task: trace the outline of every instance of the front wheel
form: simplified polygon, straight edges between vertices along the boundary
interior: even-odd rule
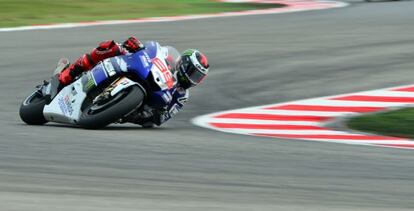
[[[47,121],[44,117],[43,112],[44,106],[46,105],[47,101],[43,95],[37,91],[35,91],[29,96],[25,99],[21,105],[19,112],[20,117],[26,124],[33,125],[42,125],[46,123],[47,123]]]
[[[145,96],[143,91],[139,87],[135,86],[132,86],[118,93],[114,96],[110,96],[110,97],[104,100],[100,100],[89,105],[82,111],[81,117],[78,123],[81,127],[89,129],[96,129],[104,127],[118,120],[137,108],[141,105],[143,101]]]

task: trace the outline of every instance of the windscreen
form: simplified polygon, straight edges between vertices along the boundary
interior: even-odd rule
[[[167,60],[172,64],[170,64],[173,68],[175,67],[177,62],[179,61],[180,57],[181,57],[179,52],[174,47],[170,46],[165,46],[165,47],[168,51],[168,56]]]

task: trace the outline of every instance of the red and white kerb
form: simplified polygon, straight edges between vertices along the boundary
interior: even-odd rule
[[[348,94],[343,95],[301,100],[285,103],[239,109],[205,115],[193,119],[193,123],[199,126],[208,128],[224,132],[255,136],[268,137],[282,139],[295,139],[313,141],[331,142],[349,144],[414,149],[414,141],[404,138],[392,137],[354,132],[337,130],[325,126],[338,118],[363,114],[365,113],[382,111],[394,107],[405,107],[414,105],[414,85],[409,86],[392,88]]]

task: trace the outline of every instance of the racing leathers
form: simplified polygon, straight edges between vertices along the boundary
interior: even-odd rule
[[[134,37],[130,37],[125,41],[121,44],[117,43],[113,40],[110,40],[102,42],[95,48],[89,53],[84,54],[73,63],[67,68],[62,71],[59,76],[59,80],[62,85],[67,85],[74,81],[73,80],[83,72],[91,70],[93,67],[101,61],[108,58],[121,55],[124,55],[128,53],[134,53],[145,48],[142,42]]]
[[[189,97],[189,93],[188,89],[184,89],[180,87],[173,87],[169,92],[170,97],[166,100],[164,105],[151,106],[145,105],[142,110],[133,112],[132,114],[121,120],[121,123],[125,122],[129,122],[141,125],[145,127],[152,127],[155,123],[155,125],[159,126],[174,116],[182,109],[184,105],[187,101]]]
[[[91,70],[94,66],[105,59],[117,56],[136,52],[146,48],[139,40],[134,37],[130,37],[122,44],[117,43],[113,40],[109,40],[101,43],[89,53],[83,55],[61,72],[58,78],[62,85],[67,85],[73,82],[73,80],[83,72]],[[178,83],[174,83],[175,85],[169,92],[162,105],[146,105],[138,110],[134,111],[126,117],[119,120],[119,123],[124,123],[128,122],[141,125],[144,127],[151,127],[155,125],[159,126],[171,118],[180,110],[187,101],[189,96],[189,91],[179,86]],[[173,74],[174,80],[177,82],[176,78],[176,74]],[[169,70],[173,72],[172,66],[169,66]]]

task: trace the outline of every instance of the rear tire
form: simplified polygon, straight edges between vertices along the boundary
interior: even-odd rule
[[[42,125],[46,123],[47,123],[47,121],[44,117],[43,112],[44,106],[45,106],[47,101],[46,101],[45,97],[41,95],[38,91],[35,91],[29,96],[25,99],[21,105],[19,112],[20,117],[26,124],[33,125]]]
[[[143,91],[139,87],[135,86],[132,86],[129,88],[121,91],[114,96],[107,102],[103,104],[92,104],[87,106],[82,112],[82,114],[78,123],[82,127],[88,129],[97,129],[102,128],[118,120],[126,115],[141,105],[143,101],[145,96]]]

